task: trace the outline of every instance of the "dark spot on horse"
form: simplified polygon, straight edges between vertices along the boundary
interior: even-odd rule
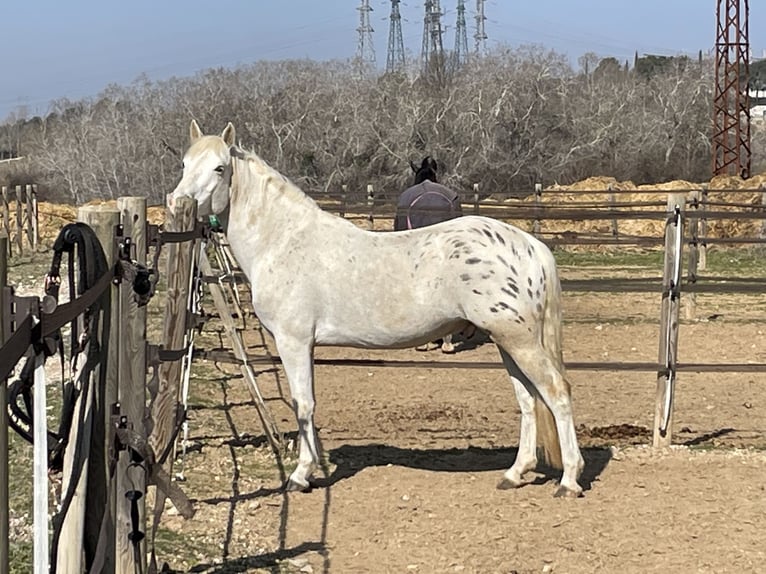
[[[533,293],[532,293],[531,289],[527,289],[527,293],[530,299],[534,298],[533,297]]]
[[[488,238],[494,242],[494,237],[490,230],[484,229],[483,232]]]
[[[517,293],[512,292],[511,290],[505,287],[503,287],[502,286],[501,291],[505,293],[511,297],[516,298],[517,294]]]
[[[488,274],[482,274],[481,277],[482,280],[486,280],[490,278],[490,275]]]
[[[528,284],[531,288],[532,284],[532,281],[531,277],[528,277]]]
[[[527,248],[527,252],[530,258],[534,257],[533,256],[533,252],[531,246],[528,246]]]
[[[493,313],[498,313],[498,309],[494,307],[490,307],[489,310]]]
[[[455,240],[453,244],[455,248],[459,248],[464,246],[465,245],[464,241],[460,240]]]
[[[510,270],[514,275],[518,276],[518,273],[514,265],[512,263],[510,266]]]
[[[505,245],[505,241],[501,234],[498,232],[496,232],[495,235],[498,241],[503,245]]]
[[[543,308],[541,304],[539,303],[536,304],[536,311],[537,309],[538,313],[542,313],[543,312]]]
[[[473,265],[481,262],[482,260],[479,258],[473,257],[471,258],[470,258],[465,261],[467,265],[468,264]]]
[[[539,300],[541,298],[541,294],[539,289],[538,288],[535,292],[535,297]]]
[[[482,292],[476,289],[473,289],[472,291],[473,293],[478,295],[482,295]]]
[[[500,307],[502,309],[511,309],[511,308],[508,304],[503,301],[501,301],[495,304]]]
[[[519,290],[518,287],[513,279],[509,278],[507,278],[507,282],[508,288],[512,290],[515,294],[519,294]]]
[[[505,266],[509,265],[508,264],[504,258],[500,255],[497,256],[497,257],[500,262]]]
[[[518,316],[518,317],[521,323],[525,323],[526,322],[523,316],[521,315]]]
[[[459,259],[460,257],[460,253],[456,251],[454,251],[450,254],[449,259]]]
[[[471,280],[471,276],[468,274],[461,274],[460,277],[461,280],[465,282],[467,282]]]

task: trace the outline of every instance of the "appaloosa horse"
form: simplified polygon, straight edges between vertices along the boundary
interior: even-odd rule
[[[484,330],[497,345],[504,364],[511,377],[521,409],[520,445],[516,459],[497,487],[501,489],[522,486],[522,476],[537,464],[536,440],[539,432],[547,460],[564,471],[556,495],[577,496],[583,492],[577,480],[584,465],[575,434],[570,389],[562,366],[560,288],[554,257],[544,244],[522,230],[490,218],[467,216],[402,233],[378,233],[358,228],[353,223],[322,210],[312,199],[255,154],[235,146],[235,128],[229,123],[220,136],[204,136],[194,120],[190,127],[191,145],[185,155],[182,179],[167,199],[171,212],[179,196],[197,199],[199,217],[217,214],[235,255],[252,286],[252,304],[261,324],[272,333],[287,376],[298,423],[300,460],[285,485],[289,489],[307,490],[320,456],[314,421],[314,349],[318,344],[375,348],[404,348],[428,342],[471,323]]]

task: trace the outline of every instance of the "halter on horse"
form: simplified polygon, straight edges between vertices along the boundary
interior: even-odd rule
[[[318,344],[370,348],[405,348],[425,343],[472,324],[485,331],[497,346],[511,379],[522,411],[518,457],[497,486],[502,489],[522,486],[524,474],[536,467],[538,433],[550,465],[564,469],[557,496],[580,496],[582,489],[576,480],[585,466],[576,438],[569,385],[562,368],[560,287],[554,257],[544,244],[522,230],[490,218],[467,216],[402,233],[379,233],[362,229],[344,219],[322,210],[313,200],[254,153],[236,147],[234,126],[229,123],[220,136],[204,136],[194,120],[190,126],[191,145],[185,155],[182,179],[167,200],[171,212],[178,197],[196,198],[200,218],[216,214],[252,287],[252,304],[261,324],[273,335],[289,384],[298,423],[300,458],[285,487],[289,489],[307,490],[321,456],[314,421],[314,349]]]

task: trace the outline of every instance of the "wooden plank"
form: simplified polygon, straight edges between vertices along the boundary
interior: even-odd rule
[[[49,496],[47,434],[47,414],[46,379],[44,365],[44,356],[41,352],[35,358],[33,394],[33,512],[34,519],[33,526],[34,535],[33,544],[33,574],[47,574],[49,570],[50,559],[49,552]],[[61,570],[61,572],[80,572],[83,570]],[[70,552],[75,555],[79,552]]]
[[[542,184],[536,183],[534,187],[534,206],[537,210],[542,209]],[[541,220],[539,214],[533,221],[532,233],[536,236],[539,236],[541,229]]]
[[[23,254],[23,240],[24,236],[23,229],[23,190],[22,186],[18,185],[15,187],[16,201],[15,208],[16,214],[16,233],[15,237],[19,252],[19,254]]]
[[[146,388],[146,306],[139,307],[133,297],[132,283],[124,282],[119,287],[119,376],[117,393],[121,415],[127,417],[128,424],[142,439],[146,439],[144,420],[147,403]],[[126,450],[120,453],[116,474],[115,565],[117,574],[132,574],[146,571],[146,538],[138,542],[138,553],[134,552],[134,545],[129,537],[133,530],[131,515],[131,503],[127,496],[128,491],[137,491],[141,496],[138,501],[138,529],[146,535],[146,468],[142,465],[131,465],[130,453]],[[145,197],[123,197],[116,200],[123,229],[123,236],[131,239],[131,258],[141,264],[146,264],[147,240],[146,236],[147,222],[147,202]],[[140,568],[136,569],[136,553],[142,561]]]
[[[32,225],[33,245],[33,249],[37,250],[39,242],[39,216],[37,194],[37,185],[33,183],[32,188],[31,206],[32,210]]]
[[[9,574],[9,453],[8,416],[6,407],[7,403],[7,389],[5,380],[0,380],[0,574]],[[7,284],[7,237],[0,233],[0,294],[2,294]],[[0,347],[4,344],[6,337],[4,331],[4,315],[6,311],[4,302],[0,295]]]
[[[367,184],[367,204],[369,213],[368,217],[368,221],[369,229],[372,230],[374,229],[374,213],[375,203],[374,192],[374,188],[372,184]]]
[[[705,239],[703,239],[699,247],[698,260],[698,271],[704,271],[707,267],[707,243]],[[700,211],[704,213],[707,211],[706,207],[708,199],[708,187],[706,183],[702,185],[700,204]],[[699,234],[701,238],[706,238],[708,234],[708,221],[706,217],[702,216],[699,222]]]
[[[3,220],[3,226],[7,240],[7,253],[10,258],[12,255],[12,239],[10,223],[10,213],[8,189],[6,186],[2,186]]]
[[[187,309],[190,293],[190,280],[195,241],[167,244],[162,248],[167,251],[167,262],[165,274],[167,285],[162,342],[166,350],[177,350],[183,348],[187,326]],[[163,362],[159,369],[159,391],[152,405],[151,417],[154,422],[154,427],[150,436],[150,444],[158,456],[170,442],[177,423],[176,416],[180,398],[182,367],[182,359],[171,362]],[[175,214],[166,209],[165,228],[169,231],[188,231],[195,227],[197,209],[195,201],[189,198],[178,198]],[[171,450],[171,455],[163,467],[171,474],[174,456]]]
[[[699,218],[695,216],[694,212],[699,210],[702,194],[698,189],[689,193],[689,197],[691,204],[689,207],[690,212],[688,221],[690,241],[689,242],[689,255],[687,265],[687,282],[690,284],[696,284],[698,274],[699,254]],[[696,318],[696,291],[688,291],[684,306],[686,319],[689,320]]]
[[[678,289],[680,282],[681,251],[683,243],[683,216],[676,223],[670,222],[665,226],[665,252],[663,276],[663,296],[661,306],[658,365],[670,365],[670,373],[658,372],[656,390],[653,447],[665,447],[671,445],[673,416],[673,398],[675,383],[675,366],[677,359],[677,348],[680,307],[680,293]],[[677,205],[684,213],[684,194],[670,194],[668,198],[667,209],[668,218],[672,218]]]

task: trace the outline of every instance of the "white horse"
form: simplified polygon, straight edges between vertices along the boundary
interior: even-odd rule
[[[181,181],[166,200],[171,212],[180,196],[198,200],[198,216],[218,215],[234,254],[251,284],[253,307],[261,323],[274,337],[289,383],[299,431],[299,462],[285,486],[290,490],[307,490],[320,456],[314,422],[314,346],[329,345],[371,348],[407,348],[431,341],[472,324],[486,331],[497,345],[504,364],[511,377],[522,414],[518,455],[497,486],[502,489],[522,486],[524,474],[536,467],[538,431],[548,464],[564,470],[556,496],[578,497],[583,492],[577,480],[584,466],[575,431],[569,385],[562,367],[560,288],[554,257],[546,246],[524,231],[490,218],[467,216],[427,227],[394,233],[370,232],[322,210],[312,199],[255,154],[235,146],[235,129],[230,122],[219,136],[203,135],[196,121],[192,121]]]

